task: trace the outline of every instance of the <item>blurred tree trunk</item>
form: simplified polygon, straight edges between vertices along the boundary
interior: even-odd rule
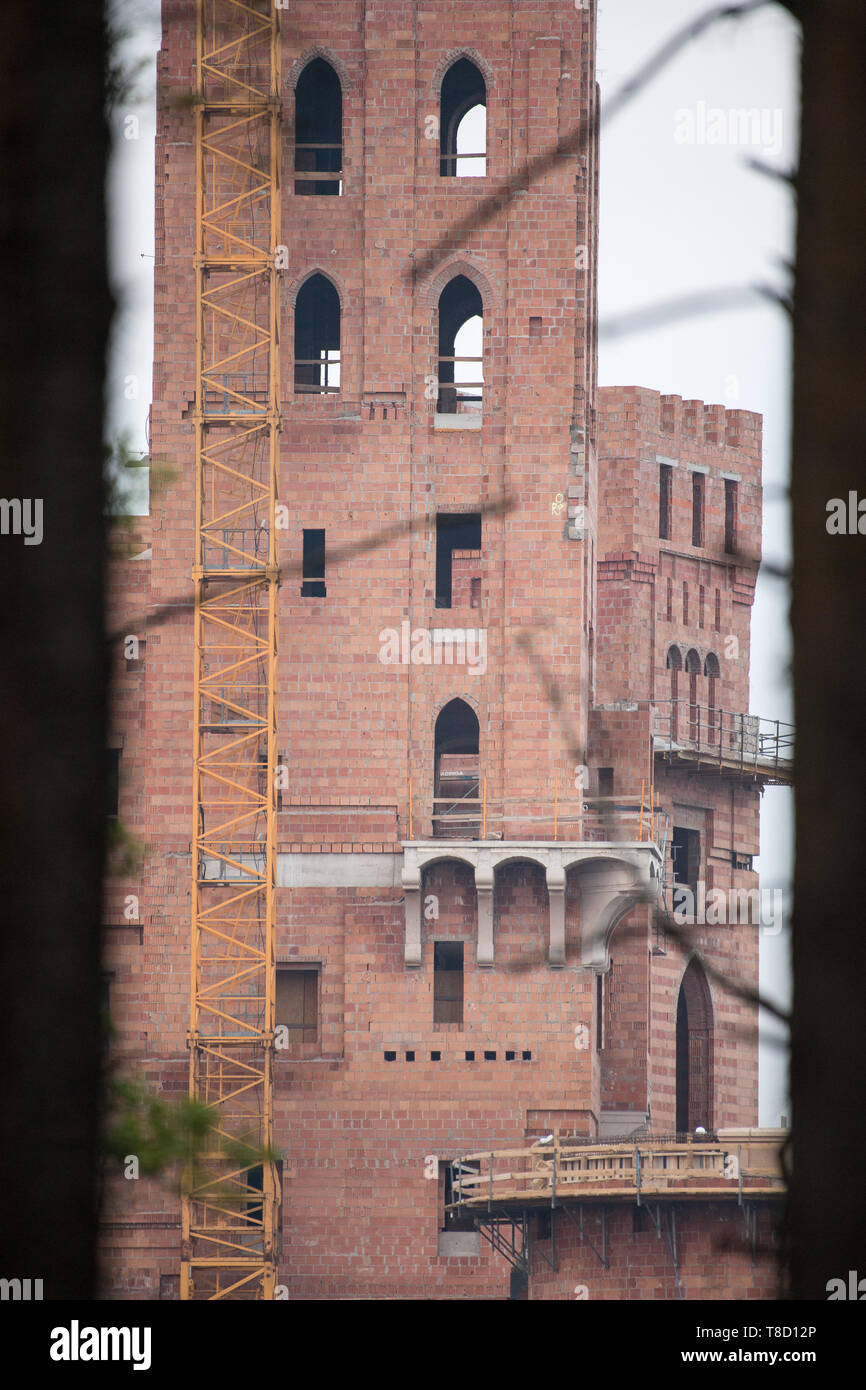
[[[866,7],[861,0],[802,0],[797,9],[803,25],[803,105],[795,313],[793,453],[792,477],[794,576],[792,609],[797,743],[795,904],[793,931],[794,990],[792,1056],[793,1172],[788,1213],[791,1291],[796,1298],[827,1299],[826,1282],[856,1269],[866,1278],[866,1187],[862,1152],[866,1129],[866,905],[863,879],[866,822],[866,535],[829,535],[827,502],[856,490],[866,499],[866,67]]]
[[[102,5],[96,0],[40,7],[31,0],[5,0],[0,58],[0,207],[0,415],[0,493],[4,499],[42,499],[44,539],[26,546],[23,535],[0,535],[0,706],[4,730],[0,787],[0,958],[2,964],[0,1140],[3,1276],[43,1278],[45,1299],[94,1296],[99,1039],[99,929],[104,822],[105,660],[102,625],[104,555],[102,469],[104,363],[110,307],[106,268],[104,197],[107,139],[103,108],[105,56]]]

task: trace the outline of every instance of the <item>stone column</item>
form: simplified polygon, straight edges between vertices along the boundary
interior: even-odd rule
[[[549,898],[549,966],[562,969],[566,963],[565,928],[565,891],[566,881],[564,869],[560,861],[555,863],[548,862],[546,866],[546,875]]]
[[[493,868],[488,852],[481,851],[475,866],[475,881],[477,896],[477,918],[476,965],[482,968],[488,968],[494,965],[494,950],[493,927],[494,899],[493,895],[494,879]]]
[[[421,919],[421,872],[416,862],[405,855],[402,876],[404,895],[405,924],[404,941],[404,964],[408,967],[420,967],[422,962]]]

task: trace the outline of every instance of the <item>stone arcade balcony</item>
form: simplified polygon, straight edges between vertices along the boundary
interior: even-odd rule
[[[418,968],[422,963],[422,882],[424,869],[438,861],[451,858],[473,868],[477,896],[476,964],[483,969],[495,965],[493,920],[496,867],[513,860],[527,860],[544,868],[549,898],[549,933],[548,964],[556,969],[566,965],[566,884],[569,871],[577,874],[580,898],[581,964],[597,970],[607,969],[609,940],[615,926],[635,905],[655,900],[659,895],[664,853],[654,839],[580,841],[502,840],[436,839],[403,842],[402,879],[405,909],[404,965]]]

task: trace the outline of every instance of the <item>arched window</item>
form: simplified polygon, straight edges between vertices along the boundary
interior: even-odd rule
[[[672,738],[677,738],[678,712],[678,684],[679,674],[682,669],[682,658],[680,650],[675,644],[668,649],[665,666],[670,672],[671,725]]]
[[[693,742],[699,740],[700,732],[700,708],[698,700],[698,681],[702,668],[699,654],[692,648],[687,654],[685,664],[685,669],[689,679],[689,737]]]
[[[720,712],[717,707],[717,683],[720,677],[720,666],[717,656],[713,653],[709,653],[704,664],[704,674],[708,681],[708,693],[707,700],[708,706],[707,721],[709,738],[711,742],[718,742],[721,723]]]
[[[486,85],[480,70],[467,58],[461,58],[450,67],[443,80],[441,90],[440,129],[440,174],[444,177],[483,177],[486,173]]]
[[[699,1126],[712,1130],[712,1006],[709,988],[702,967],[694,959],[686,969],[679,990],[676,1021],[676,1129],[678,1133],[692,1133]]]
[[[462,699],[454,699],[441,710],[435,724],[434,739],[434,806],[433,833],[435,837],[464,839],[477,837],[480,832],[479,809],[479,726],[477,717],[471,707]]]
[[[324,275],[318,273],[311,276],[302,286],[297,296],[295,307],[295,350],[294,383],[296,393],[319,394],[337,393],[340,388],[340,330],[341,312],[339,296],[334,286]]]
[[[483,337],[483,302],[479,290],[465,275],[458,275],[448,282],[440,294],[438,310],[438,377],[439,389],[437,411],[444,414],[471,414],[481,412],[483,392],[482,347]]]
[[[320,57],[307,64],[298,80],[295,93],[295,193],[303,195],[339,195],[343,189],[340,177],[342,166],[342,93],[339,79],[332,66]]]

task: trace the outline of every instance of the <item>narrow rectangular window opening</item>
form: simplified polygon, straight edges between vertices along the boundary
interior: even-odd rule
[[[604,976],[597,973],[596,980],[596,1051],[601,1052],[604,1047]]]
[[[301,597],[326,597],[325,570],[325,529],[303,529],[303,551]]]
[[[682,599],[683,615],[683,624],[688,626],[689,620],[689,603],[688,584],[683,581],[683,595]]]
[[[714,627],[716,631],[721,631],[721,594],[718,588],[715,591],[715,604]]]
[[[705,617],[705,587],[701,585],[699,588],[699,604],[698,625],[699,629],[704,627]]]
[[[704,521],[705,475],[695,472],[692,475],[692,546],[697,547],[704,547]]]
[[[724,549],[727,554],[736,554],[737,542],[737,511],[738,489],[736,481],[725,479],[725,530]]]
[[[276,977],[275,1027],[287,1029],[287,1052],[297,1051],[301,1045],[319,1043],[319,969],[277,965]]]
[[[666,618],[668,622],[672,621],[673,598],[672,597],[672,579],[668,577],[666,587]]]
[[[659,539],[670,539],[671,531],[672,469],[671,465],[661,464],[659,471]]]
[[[439,941],[434,943],[433,1014],[433,1023],[454,1023],[463,1025],[464,943],[460,942]]]
[[[479,513],[444,514],[436,514],[436,551],[435,604],[436,608],[451,608],[453,587],[452,562],[454,550],[480,550],[482,545],[481,534],[481,517]],[[477,593],[480,601],[480,578],[477,587]]]
[[[612,797],[614,794],[614,769],[611,767],[598,768],[598,793],[599,797]]]
[[[529,321],[529,335],[531,339],[537,339],[541,337],[542,331],[542,320],[540,316],[530,316]]]
[[[672,839],[673,883],[688,886],[696,895],[700,868],[700,832],[674,825]]]

